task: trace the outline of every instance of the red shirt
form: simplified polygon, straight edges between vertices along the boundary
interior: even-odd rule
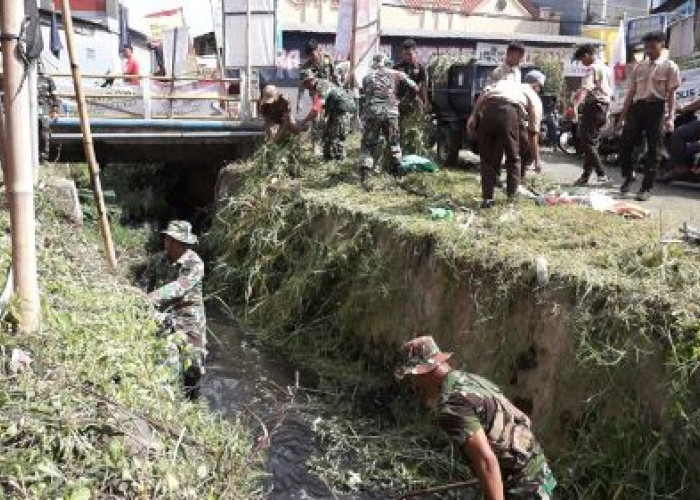
[[[140,75],[140,70],[139,63],[133,55],[128,59],[126,61],[124,71],[124,75]],[[140,85],[140,79],[136,78],[129,78],[125,79],[126,84],[135,85]]]

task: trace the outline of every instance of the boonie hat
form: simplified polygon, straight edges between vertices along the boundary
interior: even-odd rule
[[[169,236],[175,240],[190,245],[195,245],[198,241],[197,236],[193,234],[191,225],[189,222],[185,221],[174,220],[169,222],[167,229],[160,233]]]
[[[403,366],[396,371],[395,375],[397,379],[401,379],[408,375],[420,375],[430,373],[452,356],[452,353],[442,352],[432,336],[422,336],[413,339],[403,344],[403,348],[407,353],[407,358]]]
[[[262,93],[261,100],[261,104],[269,104],[273,102],[277,99],[278,95],[278,91],[275,85],[268,85],[263,88]]]

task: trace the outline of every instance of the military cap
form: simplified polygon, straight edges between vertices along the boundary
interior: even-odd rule
[[[188,245],[193,245],[198,242],[198,238],[192,231],[192,227],[190,223],[186,221],[174,220],[169,222],[169,223],[165,231],[161,231],[161,234],[167,235],[175,240]]]
[[[413,339],[403,344],[403,350],[406,351],[406,359],[403,366],[396,371],[396,378],[401,379],[408,375],[420,375],[430,373],[452,356],[452,353],[442,352],[432,336],[422,336]]]

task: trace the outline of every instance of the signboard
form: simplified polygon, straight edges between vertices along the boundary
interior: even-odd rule
[[[73,16],[97,22],[106,22],[107,18],[106,0],[70,0],[70,5]],[[60,12],[62,7],[62,0],[54,0],[53,3],[55,10]]]
[[[571,59],[573,55],[573,49],[562,47],[526,47],[525,56],[523,61],[523,65],[535,65],[537,60],[544,59],[553,59],[559,61],[565,65],[571,63]],[[496,65],[502,63],[505,57],[508,44],[477,43],[475,52],[475,56],[478,61],[484,63],[490,63]]]
[[[155,39],[161,39],[162,35],[165,30],[169,30],[177,28],[182,28],[186,26],[183,9],[181,8],[156,12],[146,15],[145,18],[149,24],[150,36]]]
[[[649,16],[631,19],[632,20],[627,21],[627,47],[634,47],[642,43],[642,39],[646,34],[654,32],[666,32],[668,19],[666,14],[658,14]]]

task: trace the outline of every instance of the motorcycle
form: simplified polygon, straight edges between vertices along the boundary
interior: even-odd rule
[[[560,121],[559,128],[560,132],[559,136],[558,145],[559,149],[566,154],[572,156],[582,156],[582,152],[578,135],[578,123],[575,119],[575,115],[573,106],[569,106]],[[618,163],[621,143],[621,131],[616,125],[617,116],[612,115],[608,121],[607,125],[601,130],[598,150],[601,158],[606,164],[614,165]],[[642,153],[638,152],[633,155],[636,159]]]
[[[692,160],[691,165],[684,169],[678,169],[674,167],[670,154],[672,135],[671,133],[666,133],[663,140],[664,150],[662,153],[661,163],[659,167],[659,182],[668,183],[675,181],[680,181],[696,183],[700,183],[700,158],[696,154]],[[681,113],[676,116],[674,123],[674,128],[677,129],[684,125],[698,121],[698,116],[694,113]]]
[[[542,95],[541,98],[543,106],[543,118],[540,127],[539,141],[541,145],[544,145],[556,148],[558,145],[560,133],[560,122],[559,115],[557,111],[557,100],[556,96],[550,95]]]

